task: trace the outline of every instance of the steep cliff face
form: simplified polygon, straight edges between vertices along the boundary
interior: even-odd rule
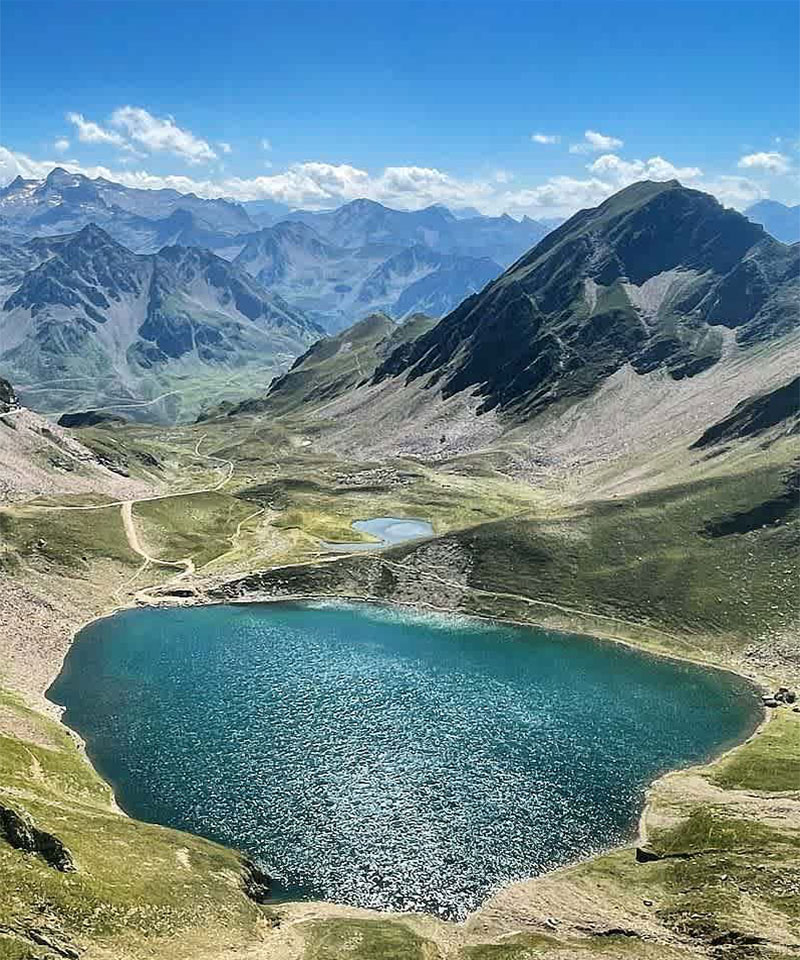
[[[778,337],[798,325],[796,302],[800,272],[800,248],[784,246],[738,213],[724,208],[711,196],[671,183],[643,182],[622,191],[595,209],[582,211],[553,232],[481,293],[469,298],[408,350],[392,354],[376,372],[375,382],[400,375],[408,382],[427,375],[426,383],[439,385],[445,397],[469,389],[482,396],[481,411],[499,407],[529,414],[563,397],[584,395],[627,363],[641,374],[661,367],[674,379],[693,375],[719,361],[729,338],[743,345]]]

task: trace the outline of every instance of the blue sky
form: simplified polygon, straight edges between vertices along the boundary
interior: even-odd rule
[[[615,0],[559,2],[414,2],[329,0],[322,2],[147,0],[2,0],[0,30],[2,48],[1,183],[17,175],[40,176],[56,164],[145,186],[169,186],[242,199],[272,198],[296,206],[325,207],[363,194],[403,208],[435,202],[536,216],[562,215],[594,202],[633,179],[677,177],[741,208],[763,195],[790,202],[798,200],[799,5],[781,0],[638,3]]]

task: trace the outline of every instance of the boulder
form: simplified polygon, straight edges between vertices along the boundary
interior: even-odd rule
[[[38,828],[29,814],[24,811],[20,812],[0,804],[0,828],[11,846],[21,851],[40,855],[50,866],[62,872],[75,872],[77,868],[71,853],[58,837]]]
[[[261,904],[268,902],[270,898],[272,879],[259,865],[246,858],[243,862],[244,872],[244,887],[246,895],[255,902]]]
[[[12,386],[7,380],[0,378],[0,413],[6,413],[18,407],[18,401],[14,390]]]
[[[660,855],[651,849],[644,847],[636,847],[635,854],[635,858],[637,862],[650,862],[662,859]]]

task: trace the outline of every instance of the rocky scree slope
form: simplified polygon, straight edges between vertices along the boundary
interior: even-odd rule
[[[712,196],[672,183],[641,182],[625,189],[595,209],[581,211],[548,236],[481,293],[471,297],[416,341],[393,352],[374,373],[375,384],[396,376],[407,383],[423,378],[425,386],[437,386],[445,398],[469,389],[481,398],[479,412],[498,408],[526,418],[558,400],[584,396],[627,363],[640,375],[661,368],[673,379],[690,377],[718,362],[731,342],[744,346],[776,339],[798,327],[797,297],[800,292],[800,246],[785,246],[735,211],[723,208]]]

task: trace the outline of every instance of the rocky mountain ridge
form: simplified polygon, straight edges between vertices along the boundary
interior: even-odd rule
[[[375,310],[391,311],[398,319],[422,309],[443,315],[494,277],[547,232],[548,227],[526,218],[486,217],[479,214],[457,217],[445,207],[434,206],[418,211],[397,211],[370,200],[355,200],[329,212],[294,211],[269,201],[254,201],[243,205],[221,199],[209,200],[171,190],[140,190],[56,168],[42,182],[18,178],[0,191],[0,220],[4,225],[0,248],[19,246],[27,238],[68,234],[93,222],[134,253],[156,253],[166,245],[201,246],[237,263],[275,292],[295,303],[333,333]],[[366,297],[364,287],[381,268],[394,277],[394,290],[383,297]],[[410,247],[422,252],[413,268],[389,260]],[[421,271],[423,260],[432,261]]]
[[[674,379],[693,375],[719,361],[729,342],[745,345],[776,338],[798,327],[797,299],[800,288],[800,247],[781,244],[740,214],[722,207],[713,197],[672,183],[642,182],[627,188],[594,209],[580,212],[550,234],[481,293],[468,299],[410,347],[391,356],[376,370],[375,383],[394,376],[407,383],[422,378],[446,397],[469,389],[481,398],[480,410],[501,408],[525,417],[558,400],[586,394],[628,362],[638,374],[661,368]]]
[[[6,262],[5,273],[13,288],[3,301],[0,316],[0,367],[19,384],[22,397],[39,408],[59,414],[73,410],[77,392],[93,408],[109,405],[139,418],[169,419],[197,408],[198,401],[189,399],[189,386],[199,390],[201,378],[222,376],[226,370],[241,374],[248,365],[257,365],[261,373],[279,370],[322,334],[321,328],[231,263],[202,248],[170,246],[153,255],[134,254],[93,224],[74,234],[28,241],[22,248],[28,270],[20,271],[18,261]],[[166,405],[156,398],[165,393]]]

